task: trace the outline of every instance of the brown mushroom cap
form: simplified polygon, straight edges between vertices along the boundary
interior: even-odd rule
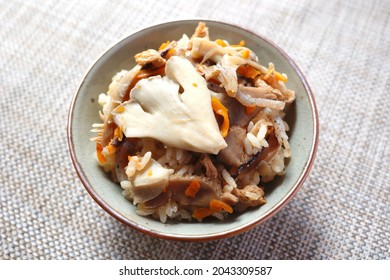
[[[170,177],[167,189],[157,197],[149,201],[145,202],[145,208],[156,208],[165,204],[171,199],[182,205],[189,205],[201,207],[208,207],[211,200],[220,197],[222,193],[221,186],[217,183],[203,176],[190,175],[186,175],[182,176],[180,175],[174,174],[170,176]],[[192,197],[185,195],[185,191],[189,185],[193,181],[197,181],[200,185],[200,189],[196,195]]]

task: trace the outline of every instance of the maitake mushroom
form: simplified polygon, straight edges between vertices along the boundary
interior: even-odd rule
[[[147,137],[159,140],[167,146],[179,148],[196,152],[216,154],[227,146],[220,132],[211,104],[211,99],[207,83],[188,60],[174,55],[166,63],[166,77],[156,76],[139,81],[130,94],[130,100],[124,103],[115,109],[113,114],[115,123],[120,127],[126,137],[135,137],[140,138]],[[179,92],[180,86],[184,89],[184,93]]]

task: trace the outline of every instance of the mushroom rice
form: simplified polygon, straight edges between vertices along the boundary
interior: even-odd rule
[[[285,174],[285,159],[292,156],[287,136],[288,126],[284,119],[284,108],[295,100],[295,93],[286,87],[287,76],[276,71],[272,63],[267,67],[260,64],[257,55],[242,42],[231,43],[221,39],[210,40],[208,27],[201,21],[192,36],[183,35],[180,40],[164,42],[158,50],[150,49],[135,55],[136,66],[130,70],[123,70],[114,76],[107,92],[99,94],[99,104],[103,107],[99,114],[102,122],[93,125],[92,132],[97,134],[92,140],[96,142],[96,160],[123,189],[123,196],[134,204],[139,215],[151,216],[165,223],[167,219],[200,221],[209,217],[223,219],[231,213],[243,211],[250,207],[257,207],[266,203],[265,193],[261,184]]]

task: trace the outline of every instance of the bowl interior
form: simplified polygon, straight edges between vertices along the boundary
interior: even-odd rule
[[[97,102],[99,93],[106,92],[113,75],[123,69],[131,69],[135,64],[133,56],[141,51],[151,48],[157,49],[162,42],[180,39],[184,32],[190,37],[197,26],[198,20],[183,21],[166,23],[148,28],[135,33],[119,42],[102,55],[89,70],[81,84],[73,100],[69,116],[68,133],[71,156],[78,174],[86,188],[99,205],[120,221],[143,232],[164,238],[187,240],[200,240],[211,239],[229,236],[249,228],[266,219],[280,209],[297,190],[305,178],[313,161],[317,138],[317,116],[314,102],[309,89],[302,75],[291,60],[269,41],[241,28],[223,23],[210,21],[205,21],[210,31],[211,39],[226,39],[232,44],[244,40],[247,46],[255,52],[263,65],[273,62],[278,70],[287,74],[289,78],[287,85],[296,92],[296,101],[288,110],[287,121],[292,129],[289,133],[292,156],[288,164],[286,175],[271,184],[267,184],[267,197],[268,203],[262,206],[240,214],[233,215],[224,221],[213,220],[201,223],[195,222],[170,222],[163,224],[150,218],[137,215],[134,206],[121,195],[122,189],[109,178],[97,164],[93,156],[95,148],[94,142],[89,139],[95,135],[90,132],[92,124],[100,121],[98,114],[100,107]]]

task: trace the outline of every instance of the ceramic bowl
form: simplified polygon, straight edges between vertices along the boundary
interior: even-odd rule
[[[97,164],[94,156],[95,144],[89,139],[94,136],[90,131],[92,124],[100,121],[98,115],[100,108],[97,102],[99,93],[106,92],[113,75],[123,69],[131,69],[135,63],[133,57],[137,53],[150,48],[157,49],[162,42],[180,39],[183,33],[191,36],[197,25],[199,20],[183,20],[156,25],[134,33],[120,41],[103,53],[90,68],[82,79],[71,103],[68,121],[68,140],[71,158],[80,180],[94,200],[106,211],[116,219],[129,227],[159,238],[190,241],[202,241],[228,237],[245,231],[263,222],[281,209],[294,195],[302,185],[309,172],[314,160],[318,139],[318,117],[313,95],[308,84],[299,68],[286,53],[269,40],[248,30],[226,23],[205,20],[210,32],[211,39],[223,38],[233,44],[244,40],[247,46],[255,52],[263,65],[273,62],[278,70],[287,74],[289,78],[287,85],[296,92],[296,102],[289,108],[286,119],[291,128],[289,133],[292,156],[288,163],[285,176],[266,186],[266,196],[268,201],[265,205],[238,214],[234,214],[224,221],[213,219],[202,222],[168,222],[164,224],[151,218],[137,215],[135,211],[135,206],[123,197],[121,187],[110,179]]]

